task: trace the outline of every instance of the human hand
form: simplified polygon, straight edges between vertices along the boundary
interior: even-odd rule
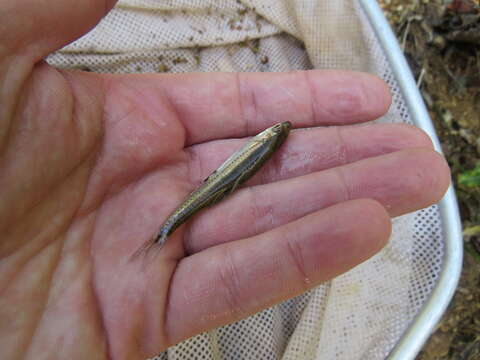
[[[59,0],[44,1],[0,1],[0,222],[0,344],[2,359],[34,358],[85,359],[144,359],[190,336],[239,319],[305,291],[344,272],[375,254],[387,241],[390,231],[390,218],[428,206],[441,198],[449,183],[449,170],[442,157],[434,152],[427,136],[413,127],[394,125],[347,126],[376,118],[386,111],[391,101],[386,85],[370,75],[346,72],[318,71],[275,74],[103,75],[53,69],[40,59],[85,32],[108,11],[114,2]],[[129,261],[132,254],[152,236],[172,209],[244,141],[236,138],[250,136],[277,122],[289,120],[297,129],[319,125],[346,125],[294,131],[273,159],[243,188],[220,204],[201,213],[170,237],[165,247],[146,268],[140,261]]]

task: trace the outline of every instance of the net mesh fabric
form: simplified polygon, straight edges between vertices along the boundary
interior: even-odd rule
[[[285,71],[318,68],[338,68],[365,71],[378,75],[389,84],[393,95],[393,103],[389,111],[379,122],[412,123],[409,112],[390,67],[376,38],[357,1],[351,0],[121,0],[115,8],[92,32],[49,57],[48,62],[59,67],[114,73],[220,71]],[[394,219],[392,236],[387,247],[373,258],[345,274],[302,295],[284,302],[241,321],[197,336],[172,347],[156,358],[165,359],[383,359],[398,341],[433,289],[442,265],[443,245],[440,214],[436,205],[427,209]]]

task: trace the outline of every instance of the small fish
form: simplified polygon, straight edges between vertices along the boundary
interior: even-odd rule
[[[173,233],[178,227],[203,208],[214,205],[236,190],[238,186],[252,177],[282,144],[286,140],[291,128],[291,122],[281,122],[265,130],[252,138],[239,150],[232,155],[216,170],[206,178],[200,187],[193,191],[179,207],[169,216],[155,236],[141,247],[133,256],[134,257],[146,252],[154,246],[159,250],[165,244],[167,237]]]

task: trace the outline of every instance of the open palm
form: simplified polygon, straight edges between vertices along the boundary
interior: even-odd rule
[[[96,0],[54,0],[46,7],[36,0],[17,2],[0,0],[0,18],[8,20],[0,26],[0,340],[2,359],[36,358],[83,359],[141,359],[153,355],[190,336],[239,319],[306,290],[349,269],[373,255],[387,242],[391,217],[427,206],[440,199],[449,182],[449,170],[423,133],[408,126],[382,125],[303,128],[322,125],[345,125],[375,119],[387,110],[390,100],[386,86],[375,77],[359,73],[317,71],[280,74],[105,75],[57,70],[40,61],[45,55],[85,32],[104,15],[113,2],[100,6]],[[168,214],[214,169],[252,135],[277,122],[289,120],[297,128],[277,154],[248,184],[220,204],[203,212],[173,234],[155,260],[147,264],[129,258],[156,231]]]

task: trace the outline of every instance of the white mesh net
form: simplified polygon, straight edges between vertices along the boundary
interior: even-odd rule
[[[393,104],[388,114],[378,121],[411,123],[409,112],[381,48],[357,1],[348,0],[121,0],[116,7],[92,32],[48,58],[49,63],[59,67],[115,73],[219,71],[285,71],[315,68],[339,68],[365,71],[378,75],[390,85],[393,96]],[[399,339],[432,290],[442,265],[443,243],[438,208],[432,207],[394,220],[394,231],[388,246],[378,255],[344,275],[309,292],[233,324],[197,336],[167,350],[159,359],[383,359]]]

